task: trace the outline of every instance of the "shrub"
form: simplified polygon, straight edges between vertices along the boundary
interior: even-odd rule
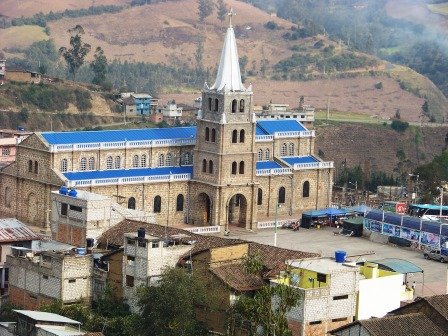
[[[375,88],[380,90],[383,89],[383,83],[381,82],[379,82],[374,85]]]
[[[392,123],[391,124],[391,128],[398,132],[402,132],[401,133],[405,132],[408,127],[409,127],[409,123],[407,122],[402,121],[398,119],[393,119]]]
[[[277,23],[273,21],[268,21],[268,22],[264,24],[264,27],[268,29],[273,30],[279,29],[279,27]]]
[[[91,95],[89,91],[76,89],[74,92],[75,98],[75,106],[81,111],[86,111],[92,108],[91,97]]]

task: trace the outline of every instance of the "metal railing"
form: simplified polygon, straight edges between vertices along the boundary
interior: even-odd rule
[[[218,233],[222,230],[219,229],[222,227],[218,226],[206,226],[202,227],[198,227],[186,228],[183,229],[192,233],[199,234],[214,233]]]
[[[72,180],[71,182],[76,186],[84,187],[85,186],[108,185],[124,184],[145,183],[165,182],[174,181],[187,181],[191,179],[191,173],[184,173],[182,174],[168,174],[164,175],[142,176],[115,178],[92,179],[86,180]]]
[[[316,169],[324,169],[333,168],[334,166],[334,162],[330,161],[331,162],[322,162],[302,163],[296,163],[293,165],[293,169],[296,170]]]
[[[276,175],[290,174],[294,172],[293,171],[291,168],[276,168],[272,169],[258,169],[256,170],[256,174],[257,176]]]
[[[275,221],[265,221],[263,222],[257,222],[257,228],[260,229],[274,228],[275,226]],[[279,228],[284,225],[286,224],[287,225],[291,224],[296,221],[292,219],[288,219],[286,220],[278,220],[277,223],[277,227]]]

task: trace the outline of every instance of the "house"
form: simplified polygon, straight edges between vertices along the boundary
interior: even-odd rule
[[[26,132],[18,130],[17,131],[13,130],[4,129],[0,129],[0,168],[1,168],[15,161],[16,155],[16,145],[18,144],[28,136],[33,133],[29,132]]]
[[[0,53],[0,80],[3,79],[4,79],[6,71],[6,59],[5,55],[1,52]]]
[[[157,112],[162,114],[164,118],[173,119],[177,119],[182,117],[182,111],[183,111],[182,107],[178,106],[174,100],[170,100],[167,104],[157,108]]]
[[[76,250],[72,246],[54,242],[43,242],[40,250],[17,247],[11,247],[12,253],[6,257],[6,265],[9,269],[9,301],[13,304],[28,309],[37,309],[41,304],[50,303],[55,300],[59,300],[64,304],[83,302],[90,304],[92,293],[92,279],[93,259],[91,254],[85,254],[85,248]]]
[[[0,221],[0,293],[2,301],[8,295],[9,277],[9,268],[5,263],[7,255],[11,254],[11,247],[18,247],[31,248],[32,242],[40,240],[40,237],[34,233],[31,229],[21,222],[13,218],[1,218]]]
[[[366,263],[362,266],[349,262],[340,262],[331,258],[319,258],[294,261],[288,261],[288,270],[278,279],[271,281],[273,285],[280,283],[287,284],[297,289],[301,293],[302,301],[288,313],[288,320],[294,336],[317,335],[326,335],[328,331],[345,324],[352,322],[354,318],[363,319],[373,316],[383,316],[390,311],[399,307],[403,290],[403,275],[395,272],[382,270],[375,263]]]
[[[17,145],[16,161],[0,171],[0,212],[28,223],[43,227],[47,226],[47,212],[51,207],[51,192],[65,185],[111,197],[132,207],[154,213],[155,222],[169,226],[214,227],[216,232],[238,227],[255,231],[264,222],[274,222],[275,214],[282,220],[297,220],[303,211],[326,207],[331,203],[334,167],[333,162],[323,161],[314,153],[315,133],[294,119],[274,120],[257,120],[252,110],[253,96],[252,86],[245,87],[242,83],[233,28],[229,27],[226,34],[223,52],[214,86],[204,85],[201,114],[197,117],[197,127],[185,127],[95,131],[51,132],[37,132]],[[10,204],[4,203],[5,194],[15,201]]]
[[[283,104],[271,103],[266,107],[259,110],[255,112],[257,119],[261,120],[278,119],[295,119],[299,121],[307,127],[312,127],[314,123],[315,117],[315,109],[309,105],[304,105],[299,102],[299,108],[291,109],[288,104]]]
[[[0,325],[0,335],[3,336],[87,336],[95,334],[95,336],[103,336],[102,333],[89,333],[81,330],[81,322],[56,314],[42,311],[22,310],[13,310],[16,314],[17,318],[17,322],[2,322]]]
[[[417,298],[414,302],[410,303],[391,312],[387,316],[380,318],[374,318],[366,320],[359,320],[330,331],[330,335],[341,336],[400,336],[419,335],[446,336],[448,328],[448,294],[444,294],[422,298]]]
[[[132,218],[147,222],[154,222],[154,216],[142,209],[137,211],[134,204],[126,204],[130,207],[124,207],[114,201],[109,197],[93,193],[83,190],[68,189],[63,187],[58,191],[51,192],[51,202],[52,206],[50,220],[52,237],[57,241],[68,244],[81,247],[85,247],[88,241],[92,242],[108,228],[120,222],[126,218]]]
[[[20,69],[16,69],[8,68],[5,75],[5,79],[9,81],[21,82],[33,84],[37,84],[41,82],[42,81],[42,77],[40,73],[28,70]]]
[[[147,116],[153,113],[158,104],[158,99],[153,97],[149,94],[145,93],[123,92],[125,93],[121,93],[121,100],[119,101],[123,105],[124,111],[127,116],[143,115]]]

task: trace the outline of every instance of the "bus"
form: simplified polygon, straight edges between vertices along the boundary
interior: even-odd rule
[[[410,204],[407,211],[408,215],[421,218],[424,220],[429,220],[438,221],[442,219],[448,220],[448,206],[444,206],[429,204]],[[442,218],[440,218],[440,211],[442,207]]]

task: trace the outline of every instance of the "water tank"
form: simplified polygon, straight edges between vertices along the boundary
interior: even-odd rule
[[[336,251],[335,252],[335,259],[337,263],[341,263],[345,262],[346,258],[346,251],[338,250]]]
[[[77,191],[73,188],[68,191],[68,196],[75,197],[77,196]]]
[[[68,192],[68,188],[64,185],[62,186],[61,186],[59,190],[59,194],[66,195],[67,195]]]
[[[88,248],[92,248],[94,244],[94,239],[92,238],[86,238],[86,247]]]
[[[76,254],[81,255],[86,255],[86,248],[84,248],[80,247],[82,248],[77,248],[76,250]]]
[[[137,230],[137,234],[138,238],[145,238],[145,228],[142,227]]]

